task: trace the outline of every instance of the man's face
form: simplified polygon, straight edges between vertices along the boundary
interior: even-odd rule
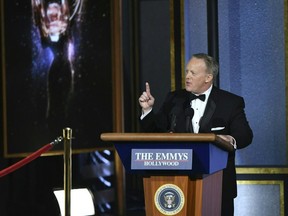
[[[192,93],[196,94],[200,94],[204,92],[210,87],[212,83],[213,75],[206,72],[207,69],[204,60],[196,58],[193,57],[188,63],[186,67],[185,86],[186,91],[192,92]]]

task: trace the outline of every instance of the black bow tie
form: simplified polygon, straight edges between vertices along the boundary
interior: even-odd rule
[[[191,101],[198,98],[199,99],[203,101],[205,101],[205,94],[198,95],[198,96],[194,94],[191,94],[190,99]]]

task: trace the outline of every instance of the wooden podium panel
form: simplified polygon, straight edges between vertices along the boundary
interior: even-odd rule
[[[144,185],[145,201],[146,216],[151,216],[149,215],[158,216],[168,215],[187,216],[221,216],[221,204],[222,182],[222,170],[215,173],[204,177],[196,178],[185,176],[158,176],[144,177],[143,182]],[[161,205],[159,211],[159,206],[157,200],[155,200],[157,195],[157,190],[161,189],[161,187],[170,186],[174,187],[174,185],[178,187],[183,192],[184,198],[183,202],[184,202],[182,209],[178,212],[169,211],[161,210]]]

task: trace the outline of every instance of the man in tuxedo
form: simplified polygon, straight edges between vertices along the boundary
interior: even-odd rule
[[[146,89],[139,98],[139,103],[142,108],[142,112],[140,124],[142,128],[145,132],[173,132],[214,133],[232,144],[235,150],[243,148],[249,145],[252,141],[253,137],[253,133],[246,118],[244,109],[245,105],[244,99],[241,97],[213,86],[213,80],[218,74],[218,63],[211,57],[206,54],[201,53],[194,54],[186,66],[185,89],[169,92],[158,113],[153,113],[153,107],[155,100],[150,91],[150,86],[146,82]],[[237,195],[236,175],[235,166],[235,152],[229,152],[227,166],[223,171],[222,202],[222,216],[232,216],[234,213],[234,199]]]

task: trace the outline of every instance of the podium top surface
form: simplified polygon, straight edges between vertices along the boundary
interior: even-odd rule
[[[195,134],[191,133],[102,133],[100,138],[104,141],[119,142],[131,141],[136,142],[134,141],[143,142],[151,141],[162,142],[211,142],[215,144],[217,146],[227,151],[234,151],[234,149],[232,145],[215,134],[211,133],[199,133]]]

